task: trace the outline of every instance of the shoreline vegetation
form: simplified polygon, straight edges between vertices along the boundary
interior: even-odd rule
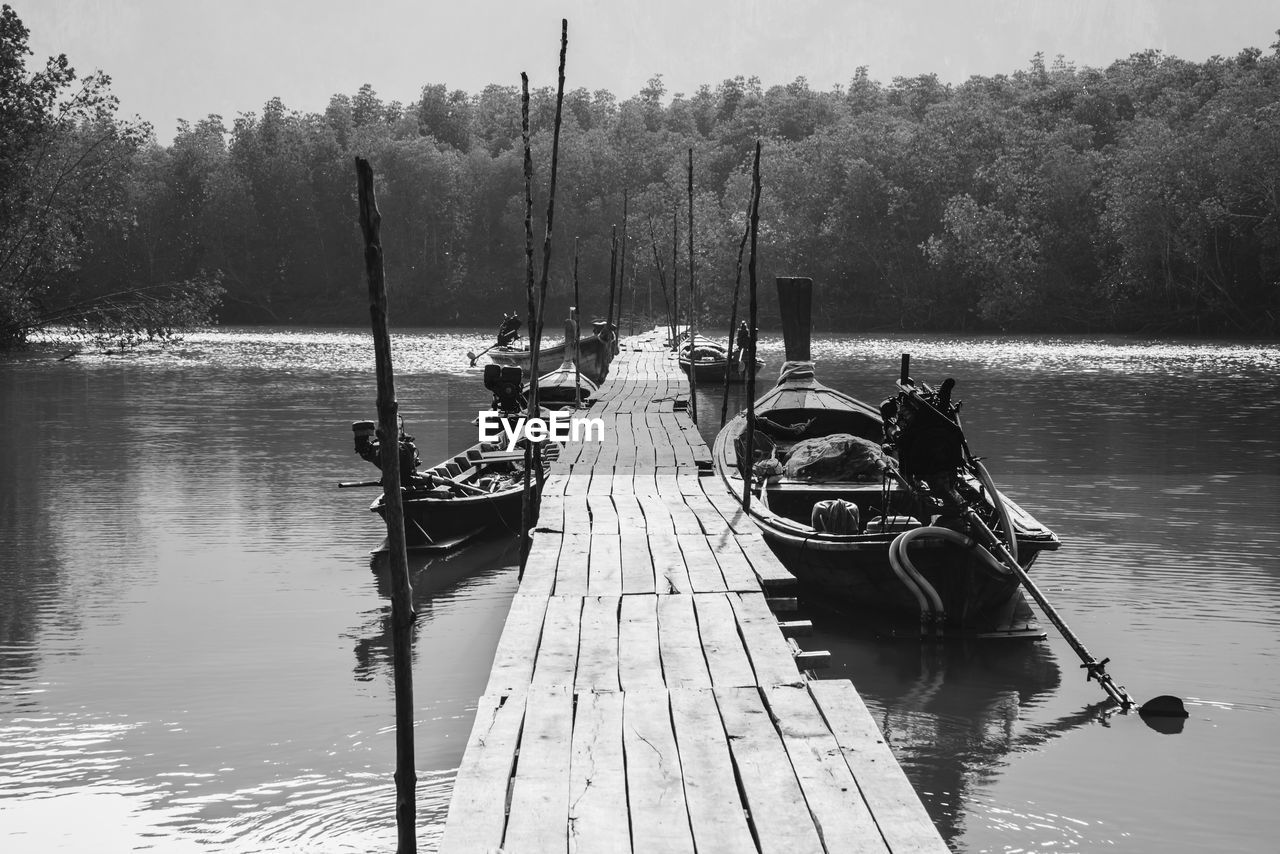
[[[1026,68],[950,86],[931,74],[880,83],[859,67],[847,85],[817,92],[803,79],[768,88],[740,75],[689,93],[667,93],[659,74],[631,98],[579,88],[565,92],[554,239],[580,243],[583,317],[606,314],[612,225],[630,219],[622,315],[662,315],[657,255],[688,265],[686,152],[693,149],[695,249],[703,324],[723,325],[730,312],[737,244],[747,216],[754,141],[763,140],[759,262],[764,279],[801,272],[823,284],[814,313],[828,331],[1065,333],[1271,337],[1280,335],[1280,46],[1195,63],[1149,50],[1094,69],[1036,54]],[[65,56],[30,64],[26,28],[5,4],[0,30],[0,349],[18,346],[45,326],[74,326],[101,343],[154,339],[203,323],[357,324],[365,312],[353,158],[363,156],[376,165],[390,297],[398,326],[497,325],[504,311],[519,310],[524,265],[519,87],[494,84],[472,94],[429,82],[414,103],[382,102],[371,85],[332,97],[323,113],[301,113],[273,98],[257,111],[181,122],[171,145],[158,144],[149,124],[120,118],[106,74],[78,77]],[[556,91],[546,86],[530,92],[535,196],[545,199]],[[550,269],[547,312],[565,317],[574,290],[568,261]],[[772,327],[777,307],[764,304],[761,326]]]

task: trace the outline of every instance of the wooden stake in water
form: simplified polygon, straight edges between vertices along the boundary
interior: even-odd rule
[[[387,317],[387,304],[382,247],[380,241],[380,217],[374,192],[373,172],[367,160],[357,157],[359,218],[365,242],[365,258],[376,361],[378,429],[391,576],[393,660],[396,731],[396,816],[398,836],[397,854],[416,854],[416,775],[414,759],[412,665],[411,647],[414,618],[411,587],[408,574],[406,541],[400,477],[398,404],[396,400]]]
[[[757,257],[758,213],[761,190],[759,170],[761,147],[759,139],[756,144],[753,165],[752,199],[749,226],[750,230],[749,283],[749,352],[747,358],[747,392],[748,408],[746,432],[745,460],[739,460],[744,483],[742,502],[745,511],[750,511],[752,469],[754,453],[756,365],[757,335]]]
[[[694,215],[693,206],[694,202],[693,181],[693,148],[688,148],[687,188],[688,192],[688,249],[690,305],[689,334],[690,355],[689,360],[690,367],[689,371],[690,393],[689,408],[692,421],[697,424],[698,420],[697,409],[697,379],[694,359],[697,319],[697,301],[696,268],[694,250]]]

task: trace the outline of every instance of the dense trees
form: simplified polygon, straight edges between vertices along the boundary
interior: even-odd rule
[[[169,152],[146,147],[149,127],[118,120],[108,77],[99,73],[79,79],[65,56],[49,59],[42,68],[28,73],[28,31],[8,4],[0,8],[0,350],[23,341],[31,330],[54,324],[79,328],[118,343],[140,336],[166,336],[175,325],[204,319],[218,294],[217,275],[193,275],[180,282],[147,274],[182,266],[191,255],[162,222],[182,209],[180,177],[169,168],[174,158]],[[135,238],[135,253],[117,252],[113,240],[131,233]],[[84,266],[92,255],[97,263]]]
[[[584,312],[604,316],[611,226],[621,222],[624,191],[629,199],[628,282],[638,290],[637,310],[663,306],[646,223],[652,218],[669,265],[673,218],[683,230],[685,152],[695,149],[698,267],[708,321],[726,318],[749,193],[746,165],[756,138],[764,139],[761,275],[809,274],[819,282],[819,322],[844,328],[1184,332],[1275,335],[1280,324],[1280,46],[1198,64],[1148,51],[1095,70],[1033,57],[1027,69],[949,86],[931,74],[879,83],[860,68],[846,87],[817,92],[803,79],[765,89],[757,79],[737,77],[687,93],[668,93],[660,75],[627,100],[581,88],[566,92],[550,300],[553,314],[565,310],[571,291],[569,247],[580,238]],[[276,99],[226,125],[217,115],[181,125],[171,146],[159,146],[114,119],[102,88],[96,114],[80,114],[49,138],[104,163],[104,171],[82,189],[94,216],[45,223],[35,182],[23,197],[5,190],[0,248],[12,255],[24,221],[59,234],[40,251],[63,254],[39,264],[42,288],[78,294],[192,279],[202,270],[218,271],[226,294],[220,314],[225,321],[359,322],[362,290],[352,159],[367,156],[376,170],[390,285],[399,324],[491,323],[523,303],[523,198],[517,89],[494,84],[473,95],[433,82],[411,104],[384,103],[371,86],[333,97],[323,113],[298,113]],[[555,92],[532,92],[536,210],[544,208]],[[4,170],[24,119],[6,99],[3,120]],[[4,295],[34,285],[2,266]],[[58,86],[58,63],[22,85]]]

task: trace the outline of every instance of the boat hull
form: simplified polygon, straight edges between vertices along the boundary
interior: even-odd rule
[[[535,371],[538,377],[557,368],[566,360],[566,344],[562,343],[539,349],[537,366],[531,370],[531,353],[528,349],[496,348],[490,351],[488,355],[491,361],[499,365],[521,367],[526,383]],[[595,335],[580,337],[578,344],[578,366],[581,373],[595,383],[602,383],[608,372],[608,368],[613,356],[612,342]]]
[[[919,625],[921,610],[915,596],[894,571],[889,560],[889,547],[896,534],[873,537],[826,538],[808,537],[781,530],[768,518],[752,513],[765,541],[806,589],[841,602],[896,616],[905,633],[932,632],[936,627]],[[944,606],[943,634],[960,636],[1040,634],[1014,574],[999,572],[975,557],[972,550],[953,545],[928,541],[911,546],[909,560],[937,593]],[[1037,543],[1019,547],[1019,564],[1028,570],[1041,549]]]
[[[692,363],[695,378],[699,381],[716,381],[723,382],[728,374],[729,383],[744,383],[748,377],[740,364],[736,361],[730,361],[726,359],[698,359]],[[689,374],[691,366],[690,360],[683,356],[679,357],[679,364],[684,373]],[[763,362],[757,361],[757,372],[763,367]]]

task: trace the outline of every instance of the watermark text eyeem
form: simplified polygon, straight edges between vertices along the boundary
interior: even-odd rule
[[[547,441],[568,442],[604,441],[604,421],[600,418],[577,417],[567,411],[551,411],[548,420],[538,417],[506,419],[494,409],[479,412],[478,425],[478,442],[493,443],[506,437],[509,451],[515,451],[518,440],[525,437],[535,442]]]

